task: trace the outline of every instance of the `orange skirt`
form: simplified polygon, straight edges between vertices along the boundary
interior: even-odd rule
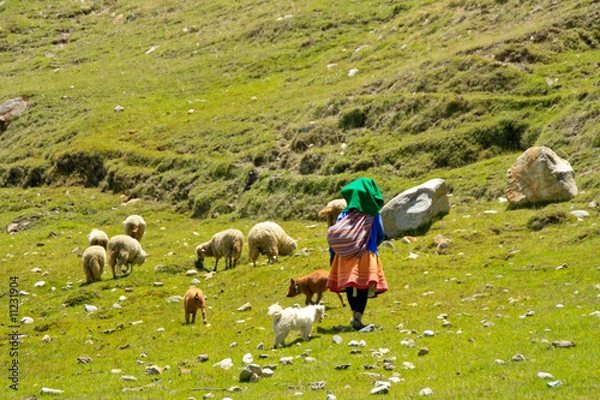
[[[330,275],[326,286],[333,292],[342,292],[348,287],[354,287],[358,289],[366,289],[371,286],[375,286],[375,294],[386,292],[388,288],[387,284],[380,260],[378,255],[370,251],[365,251],[360,258],[354,257],[350,257],[342,258],[336,254],[333,260]]]

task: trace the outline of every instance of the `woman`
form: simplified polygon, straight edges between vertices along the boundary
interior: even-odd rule
[[[380,211],[384,203],[383,196],[374,180],[367,178],[360,178],[341,188],[341,194],[347,202],[347,206],[341,213],[335,225],[329,228],[328,241],[330,245],[331,263],[331,270],[327,285],[330,290],[337,293],[346,292],[352,315],[351,326],[358,331],[366,326],[361,321],[366,307],[368,298],[387,291],[388,287],[379,257],[377,248],[384,238],[384,231]],[[345,242],[342,247],[339,242],[343,240],[336,236],[336,232],[354,230],[367,232],[365,236],[353,238],[356,243]],[[350,250],[350,247],[356,247],[360,250]]]

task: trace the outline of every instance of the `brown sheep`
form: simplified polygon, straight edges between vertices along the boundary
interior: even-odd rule
[[[327,226],[329,227],[333,226],[336,222],[337,218],[341,211],[347,207],[347,203],[345,199],[336,199],[329,202],[325,208],[319,211],[318,216],[326,216]]]
[[[326,287],[329,276],[329,271],[323,270],[317,270],[307,275],[294,279],[290,279],[290,284],[287,296],[289,298],[294,297],[302,293],[306,295],[305,305],[314,304],[318,304],[322,298],[323,292],[327,291],[327,287]],[[343,296],[339,293],[336,293],[344,307],[346,306]],[[312,302],[313,294],[317,294],[316,302]]]
[[[198,288],[192,287],[185,293],[184,300],[185,318],[186,324],[189,324],[190,314],[192,317],[191,323],[194,324],[196,316],[197,310],[200,309],[202,313],[203,321],[204,324],[208,324],[206,317],[206,299],[204,295],[202,290]]]

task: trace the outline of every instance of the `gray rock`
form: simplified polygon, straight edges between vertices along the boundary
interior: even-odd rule
[[[561,348],[567,348],[574,347],[577,345],[573,342],[568,340],[561,340],[557,341],[553,341],[552,344],[554,347]]]
[[[526,361],[524,356],[520,354],[515,354],[511,359],[511,361],[516,362]]]
[[[582,218],[589,217],[590,215],[590,213],[584,210],[574,210],[569,213],[575,216],[575,217]]]
[[[542,379],[553,379],[554,377],[553,378],[552,374],[545,372],[539,372],[536,374],[537,378]]]
[[[240,312],[246,311],[250,311],[252,308],[251,304],[248,302],[238,308],[237,311],[242,311]]]
[[[163,368],[161,368],[155,365],[150,365],[145,368],[145,373],[148,375],[159,375],[163,372]]]
[[[208,354],[200,354],[194,359],[198,362],[205,362],[209,360],[209,358]]]
[[[429,396],[433,394],[432,388],[426,387],[419,392],[419,396]]]
[[[334,335],[332,339],[332,341],[336,344],[341,344],[343,343],[343,339],[342,337],[338,335]]]
[[[64,390],[62,390],[50,388],[43,387],[40,391],[41,394],[56,394],[56,395],[65,393],[64,392]]]
[[[120,379],[122,381],[130,381],[134,382],[138,380],[135,376],[123,375],[125,376],[121,376]]]
[[[373,389],[370,392],[371,395],[377,395],[388,394],[390,389],[390,387],[381,385],[383,386],[377,386]]]
[[[274,375],[274,371],[271,369],[266,367],[264,368],[263,368],[261,372],[261,376],[265,378],[270,378]]]
[[[387,236],[395,238],[400,237],[404,232],[418,228],[432,221],[437,215],[449,213],[450,209],[448,197],[448,189],[444,180],[440,179],[433,179],[419,186],[414,187],[401,193],[385,204],[381,211],[381,215],[386,234]]]

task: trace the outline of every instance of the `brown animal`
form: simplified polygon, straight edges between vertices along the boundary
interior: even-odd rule
[[[206,300],[202,290],[198,288],[190,288],[186,293],[184,297],[184,302],[185,316],[186,324],[189,324],[190,315],[192,316],[191,323],[194,324],[196,316],[197,310],[200,309],[202,313],[203,321],[204,324],[208,324],[206,317]]]
[[[326,285],[329,277],[329,271],[323,270],[317,270],[307,275],[294,279],[290,279],[290,285],[287,296],[289,298],[294,297],[302,293],[306,295],[305,305],[320,303],[323,294],[327,289]],[[343,296],[339,293],[337,294],[343,306],[346,306]],[[313,294],[317,294],[316,302],[312,302]]]

